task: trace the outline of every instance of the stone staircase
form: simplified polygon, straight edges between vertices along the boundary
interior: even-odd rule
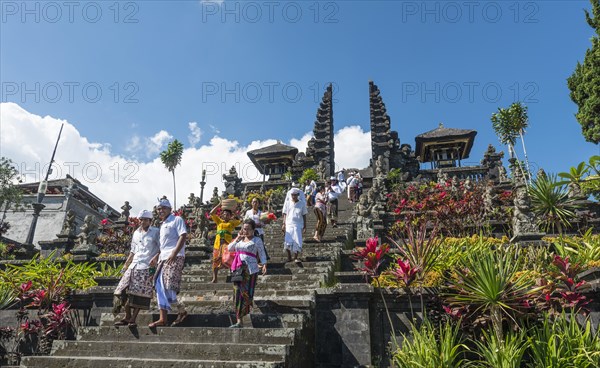
[[[314,367],[315,327],[314,319],[316,290],[333,284],[344,246],[351,234],[348,221],[352,211],[352,204],[341,198],[339,212],[339,224],[337,228],[328,227],[322,243],[311,241],[317,219],[310,207],[301,264],[286,261],[280,220],[265,228],[265,242],[270,258],[267,275],[258,277],[254,300],[254,307],[250,315],[245,317],[243,329],[228,329],[235,321],[232,284],[228,280],[229,270],[220,270],[218,283],[210,284],[212,246],[189,246],[186,252],[186,265],[179,296],[186,305],[189,317],[177,327],[159,327],[151,330],[146,325],[159,317],[157,309],[139,314],[136,328],[114,327],[115,317],[109,313],[102,313],[99,327],[81,327],[76,341],[54,341],[51,356],[32,356],[22,358],[21,367],[94,367],[269,367]],[[115,287],[98,287],[98,292],[112,293]],[[175,319],[175,314],[169,315],[170,321]]]

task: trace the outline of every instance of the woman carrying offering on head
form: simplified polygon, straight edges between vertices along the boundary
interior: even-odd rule
[[[217,225],[217,231],[214,244],[212,265],[213,277],[210,283],[217,283],[218,269],[223,268],[230,267],[230,264],[223,264],[223,252],[227,252],[227,245],[231,242],[233,233],[235,229],[241,222],[233,213],[231,209],[223,209],[221,203],[220,203],[210,211],[211,218]],[[217,216],[217,210],[221,207],[221,214]]]

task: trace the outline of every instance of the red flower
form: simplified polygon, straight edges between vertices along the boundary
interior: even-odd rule
[[[101,221],[101,225],[104,226],[108,225],[109,224],[109,220],[106,218],[102,220]]]
[[[454,319],[458,319],[462,317],[463,313],[462,314],[461,308],[452,308],[443,305],[442,307],[447,314]]]
[[[407,287],[415,280],[416,276],[421,269],[418,267],[411,267],[409,260],[403,261],[399,259],[397,260],[398,268],[390,272],[398,279],[404,282],[405,286]]]
[[[28,281],[27,283],[23,283],[20,287],[20,292],[23,294],[30,290],[32,286],[32,281]]]

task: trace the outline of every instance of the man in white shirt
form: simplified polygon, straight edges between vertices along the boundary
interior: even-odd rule
[[[328,212],[329,220],[333,228],[337,228],[338,206],[338,197],[342,194],[343,190],[339,184],[335,176],[330,176],[330,183],[327,190],[328,200]]]
[[[171,213],[171,205],[169,201],[164,199],[157,204],[158,212],[162,222],[160,229],[160,253],[158,257],[158,267],[155,284],[158,306],[160,310],[160,315],[159,320],[154,322],[149,325],[150,328],[166,325],[168,312],[171,308],[171,304],[175,304],[178,310],[178,317],[170,326],[175,326],[181,323],[187,316],[187,312],[184,305],[176,299],[180,289],[180,285],[185,259],[185,244],[187,233],[186,225],[182,218]]]
[[[121,305],[125,307],[125,318],[115,323],[115,325],[120,326],[128,325],[132,327],[136,326],[136,319],[138,314],[141,309],[148,310],[150,305],[153,289],[152,280],[153,276],[152,272],[156,263],[156,256],[159,252],[159,228],[149,226],[153,217],[150,211],[142,210],[138,216],[140,223],[140,227],[133,232],[130,253],[128,258],[123,268],[125,272],[120,281],[114,293],[114,312],[119,313]]]
[[[285,202],[282,211],[283,221],[282,230],[285,234],[284,241],[284,248],[287,252],[288,262],[292,261],[292,253],[294,253],[294,260],[297,264],[302,261],[297,257],[302,250],[303,238],[303,234],[306,230],[306,216],[308,212],[306,205],[306,202],[301,201],[299,197],[302,192],[299,188],[293,188],[290,192],[291,200]]]

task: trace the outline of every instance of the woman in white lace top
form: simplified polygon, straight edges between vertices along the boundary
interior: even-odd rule
[[[228,246],[229,252],[236,252],[236,256],[231,267],[232,272],[242,267],[242,281],[234,281],[234,302],[235,306],[237,323],[231,326],[233,328],[239,328],[243,327],[242,318],[249,313],[253,302],[253,297],[256,283],[259,271],[262,270],[263,276],[267,271],[267,260],[263,242],[259,237],[254,236],[255,222],[251,219],[246,219],[238,235]],[[259,259],[261,266],[259,266]]]

